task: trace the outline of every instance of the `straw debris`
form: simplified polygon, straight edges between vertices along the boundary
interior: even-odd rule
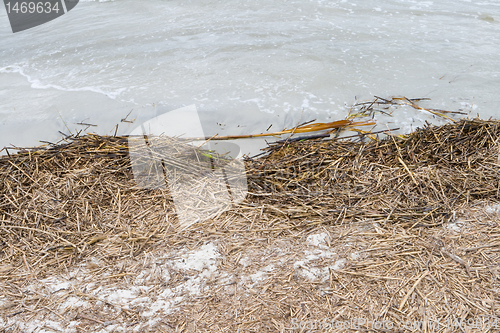
[[[65,143],[42,149],[25,149],[0,160],[0,325],[8,332],[32,332],[38,326],[47,331],[230,332],[346,331],[437,332],[500,330],[497,315],[500,304],[498,203],[500,190],[499,159],[500,121],[460,120],[443,126],[427,126],[407,135],[371,139],[355,142],[337,138],[280,141],[270,145],[263,157],[245,160],[248,190],[245,200],[230,209],[180,230],[171,196],[166,186],[144,188],[137,185],[132,174],[127,138],[92,135],[67,138]]]

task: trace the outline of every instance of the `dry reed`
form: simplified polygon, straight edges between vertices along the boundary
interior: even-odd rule
[[[306,331],[315,325],[318,332],[425,331],[429,332],[486,331],[498,314],[500,285],[499,265],[500,231],[495,211],[481,208],[498,201],[500,192],[499,155],[500,121],[459,120],[441,127],[429,126],[405,136],[394,136],[362,142],[353,142],[336,138],[284,141],[270,145],[263,157],[246,160],[249,193],[244,201],[228,211],[179,231],[170,194],[163,188],[142,189],[137,186],[132,176],[126,138],[91,135],[67,139],[65,143],[43,149],[24,150],[0,159],[0,278],[2,318],[5,331],[13,332],[27,330],[20,323],[43,319],[47,330],[58,330],[46,320],[59,322],[64,331],[97,331],[103,329],[175,332],[273,332]],[[171,263],[188,250],[195,250],[209,243],[217,247],[216,270],[181,269]],[[96,288],[129,289],[139,284],[147,287],[140,296],[150,301],[125,303],[100,295]],[[65,275],[72,285],[56,291],[41,287],[36,283],[61,274]],[[148,308],[160,300],[173,306],[168,312],[167,305],[148,318]],[[198,282],[200,288],[196,293],[186,291],[186,282]],[[386,327],[390,324],[420,323],[421,327]],[[487,320],[480,329],[469,325],[482,317]],[[166,287],[179,293],[163,299]],[[324,328],[325,320],[344,327]],[[85,305],[67,305],[69,299],[77,299]],[[499,332],[500,322],[488,332]],[[174,296],[184,298],[174,303]]]

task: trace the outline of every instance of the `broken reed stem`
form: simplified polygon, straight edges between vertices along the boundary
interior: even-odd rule
[[[499,258],[500,227],[494,217],[465,214],[483,204],[500,201],[500,167],[498,163],[500,121],[462,120],[442,126],[428,126],[407,135],[355,142],[323,138],[283,141],[269,145],[264,157],[245,160],[248,193],[245,200],[213,218],[201,221],[179,232],[174,204],[167,187],[141,188],[134,182],[126,137],[89,135],[67,138],[67,142],[44,149],[26,150],[0,159],[0,285],[9,301],[0,304],[2,316],[49,316],[46,307],[66,319],[84,318],[89,331],[95,331],[106,322],[101,318],[116,318],[127,325],[148,324],[148,318],[139,315],[141,308],[111,305],[93,296],[70,289],[53,293],[25,291],[38,280],[77,268],[85,271],[95,284],[128,291],[145,270],[158,271],[145,295],[158,299],[166,289],[173,291],[194,273],[168,266],[169,280],[164,279],[164,269],[156,269],[170,257],[176,260],[178,252],[215,242],[221,255],[221,277],[214,272],[196,295],[182,295],[183,303],[170,313],[160,315],[171,329],[183,327],[190,331],[212,331],[217,324],[221,330],[271,332],[290,328],[290,320],[366,318],[373,321],[381,318],[395,322],[429,319],[444,321],[452,315],[466,319],[481,316],[496,316],[498,305],[496,264]],[[89,308],[60,308],[69,296],[87,300]],[[330,255],[306,262],[303,255],[325,250]],[[325,245],[313,247],[310,242],[325,234]],[[368,107],[381,103],[397,103],[388,99],[378,99]],[[107,307],[117,309],[112,317]],[[252,280],[259,273],[266,278]]]
[[[378,216],[382,219],[401,223],[416,218],[412,228],[420,225],[441,223],[450,216],[451,210],[474,198],[496,197],[499,190],[495,186],[499,180],[495,167],[497,160],[498,121],[463,120],[454,124],[418,130],[403,138],[392,136],[384,140],[372,140],[367,143],[342,142],[335,140],[314,140],[282,142],[270,145],[267,155],[259,159],[247,159],[246,164],[249,191],[255,194],[270,194],[261,196],[248,196],[247,200],[265,203],[277,208],[307,202],[321,208],[306,213],[321,219],[337,209],[344,212],[344,221],[356,216]],[[132,200],[142,204],[140,211],[147,211],[157,205],[149,200],[151,196],[162,198],[163,207],[173,207],[167,188],[152,191],[138,188],[131,173],[126,138],[90,135],[71,139],[69,143],[49,149],[21,153],[0,159],[2,187],[0,228],[3,238],[13,245],[21,241],[27,233],[40,239],[33,246],[17,245],[33,258],[50,246],[68,245],[76,249],[88,248],[88,240],[101,234],[115,233],[115,226],[135,218],[131,212]],[[148,238],[152,231],[145,221],[140,224]],[[175,157],[169,156],[168,162],[175,162]],[[411,179],[410,183],[404,181],[405,175]],[[284,148],[277,151],[274,146]]]

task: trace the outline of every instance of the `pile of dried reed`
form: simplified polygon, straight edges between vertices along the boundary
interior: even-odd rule
[[[181,231],[177,228],[173,202],[166,188],[140,188],[134,182],[128,153],[127,138],[90,135],[67,139],[66,143],[45,149],[25,150],[0,159],[0,277],[2,326],[12,332],[27,330],[21,323],[50,318],[61,323],[65,331],[95,331],[109,327],[142,331],[188,332],[201,331],[264,332],[293,330],[298,326],[326,331],[325,323],[344,324],[328,331],[456,331],[456,323],[470,327],[466,320],[483,318],[483,325],[493,324],[498,312],[500,285],[499,265],[500,227],[491,215],[476,207],[500,200],[499,121],[463,120],[444,126],[429,126],[405,136],[395,136],[356,143],[339,139],[283,141],[269,146],[266,156],[246,161],[249,193],[244,201],[231,209]],[[197,249],[201,244],[215,244],[218,250],[217,269],[206,275],[169,266],[169,280],[156,269],[187,249]],[[149,280],[144,303],[113,301],[101,295],[106,284],[115,290],[130,288]],[[164,301],[164,310],[158,310],[152,321],[146,310],[164,298],[164,289],[174,289],[196,280],[201,286],[197,293],[190,294],[184,289]],[[63,290],[49,291],[34,283],[63,272],[74,282]],[[85,300],[85,306],[66,305],[71,298]],[[71,270],[76,267],[86,272],[83,278]],[[167,302],[174,302],[175,310],[166,311]],[[420,328],[396,325],[420,323]],[[186,298],[175,303],[174,296]]]
[[[267,157],[249,162],[248,175],[250,188],[257,193],[267,193],[257,197],[274,206],[302,207],[309,206],[308,216],[336,215],[340,219],[363,219],[370,218],[419,226],[437,226],[450,218],[453,212],[469,204],[470,200],[486,198],[498,198],[500,185],[498,136],[500,127],[498,121],[463,121],[438,127],[429,126],[405,136],[391,136],[383,140],[372,140],[368,143],[333,140],[314,142],[307,141],[290,143],[284,142],[269,146]]]

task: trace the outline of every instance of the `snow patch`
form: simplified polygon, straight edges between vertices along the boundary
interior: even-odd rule
[[[268,273],[274,270],[275,268],[276,267],[272,264],[270,264],[262,269],[262,270],[250,275],[250,279],[253,281],[252,286],[261,281],[264,280]]]
[[[331,266],[329,267],[333,270],[337,270],[342,269],[345,265],[346,260],[342,258],[336,261],[335,262],[333,266]]]
[[[251,261],[250,257],[244,257],[239,260],[239,264],[243,265],[243,267],[248,267],[246,266],[250,265]]]
[[[60,310],[64,310],[69,307],[70,307],[77,308],[75,307],[84,308],[86,307],[90,304],[86,301],[81,300],[79,297],[73,296],[71,296],[67,298],[65,302],[61,304],[60,309]]]
[[[500,213],[500,204],[494,204],[485,207],[485,212],[491,214],[496,214]]]
[[[141,316],[148,317],[153,317],[160,311],[164,316],[174,311],[176,305],[183,301],[184,297],[190,295],[195,296],[201,294],[204,279],[217,270],[217,260],[220,255],[216,247],[213,243],[209,243],[202,246],[197,250],[182,254],[179,259],[175,260],[172,264],[174,269],[183,270],[193,270],[201,272],[194,276],[186,277],[185,283],[182,283],[174,288],[166,288],[148,308],[148,310],[143,312]],[[166,269],[163,275],[171,276]],[[152,318],[150,324],[155,324],[151,322]]]
[[[461,231],[464,224],[464,221],[458,219],[452,222],[449,222],[444,225],[445,228],[451,231],[459,233]]]
[[[310,251],[305,251],[305,257],[301,260],[296,261],[293,266],[297,269],[298,273],[306,278],[311,281],[315,281],[319,280],[322,282],[326,281],[329,277],[329,269],[336,270],[343,268],[345,264],[346,260],[344,259],[332,260],[331,258],[336,254],[332,252],[325,250],[316,250],[314,253]],[[322,267],[320,268],[315,266],[313,262],[317,260],[323,260],[316,265]],[[325,261],[332,263],[325,266]]]
[[[324,233],[316,234],[309,235],[307,238],[307,242],[311,245],[320,247],[321,248],[328,248],[328,243],[327,241],[329,236],[325,231]]]
[[[204,245],[197,251],[190,253],[185,254],[174,264],[175,268],[187,270],[187,269],[191,269],[201,271],[206,268],[210,271],[215,271],[217,267],[216,260],[219,256],[219,254],[215,245],[211,243]]]
[[[361,258],[361,254],[357,252],[354,252],[350,254],[351,259],[353,260],[357,260]]]

